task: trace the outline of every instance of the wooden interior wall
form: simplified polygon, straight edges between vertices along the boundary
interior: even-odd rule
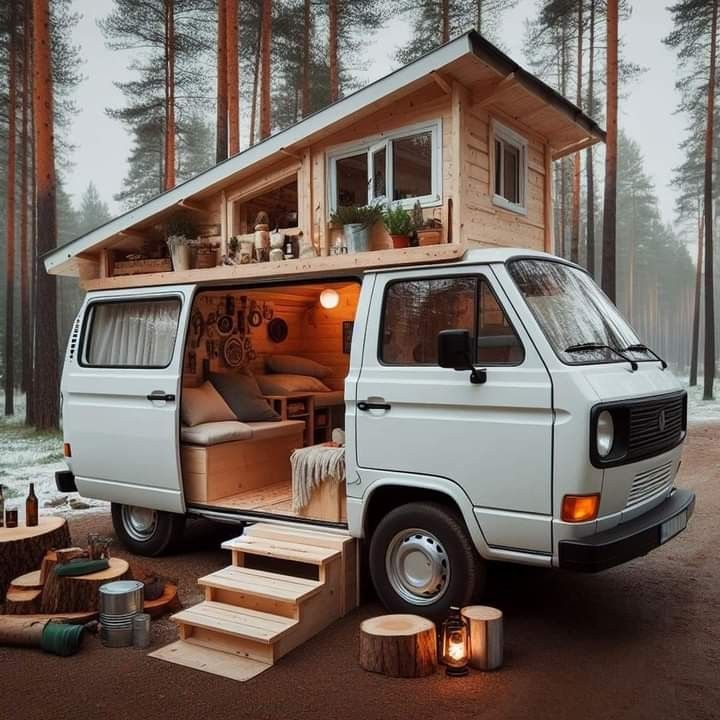
[[[322,308],[318,302],[303,317],[302,331],[303,345],[300,355],[332,368],[332,375],[322,381],[333,390],[340,390],[344,388],[344,381],[348,373],[350,355],[343,352],[343,322],[354,321],[360,292],[360,284],[354,284],[345,287],[338,291],[340,297],[338,307],[331,309]]]
[[[254,359],[247,364],[254,374],[264,374],[266,358],[272,354],[291,354],[310,358],[329,366],[334,371],[325,383],[332,389],[342,389],[349,366],[349,354],[344,354],[342,342],[342,321],[354,320],[359,293],[359,284],[338,289],[340,300],[338,307],[330,310],[323,309],[318,302],[319,293],[324,286],[308,290],[306,295],[294,295],[289,292],[284,294],[282,288],[264,292],[238,290],[234,291],[212,291],[199,295],[194,306],[201,314],[206,327],[209,315],[216,314],[222,300],[229,295],[233,298],[236,316],[243,296],[247,298],[247,303],[255,302],[259,308],[271,305],[274,317],[284,318],[288,326],[288,336],[282,343],[272,342],[268,335],[268,321],[264,319],[259,326],[250,328],[246,335],[255,354]],[[209,368],[211,372],[234,372],[222,361],[222,343],[225,336],[221,336],[216,328],[205,334],[198,345],[193,345],[192,323],[185,357],[183,382],[187,386],[194,386],[202,382],[203,362],[209,358]],[[196,355],[193,364],[190,360],[191,351]],[[195,372],[190,368],[194,363]],[[233,334],[238,335],[235,328]],[[217,353],[213,352],[213,344]]]
[[[478,104],[472,104],[465,110],[463,126],[462,157],[463,200],[461,238],[463,242],[479,246],[512,246],[543,250],[545,245],[545,200],[546,192],[545,177],[546,173],[545,148],[539,138],[529,137],[521,129],[517,129],[518,134],[528,139],[527,215],[505,210],[493,204],[491,192],[492,142],[492,114]],[[511,123],[503,119],[501,123],[514,129]]]

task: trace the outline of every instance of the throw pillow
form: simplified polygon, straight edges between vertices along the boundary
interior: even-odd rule
[[[235,414],[237,419],[242,422],[280,421],[280,416],[276,413],[265,398],[255,378],[252,374],[244,372],[232,372],[230,373],[211,373],[210,378],[214,386]]]
[[[212,384],[207,381],[197,388],[187,387],[183,388],[181,403],[181,414],[184,425],[191,427],[202,423],[238,420],[234,413]]]

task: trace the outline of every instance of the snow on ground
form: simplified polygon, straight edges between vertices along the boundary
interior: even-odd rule
[[[89,512],[108,508],[109,504],[102,501],[80,498],[78,493],[60,493],[55,486],[54,471],[66,469],[63,459],[61,432],[38,431],[23,424],[25,413],[24,396],[16,396],[16,414],[11,417],[0,416],[0,479],[6,506],[16,506],[22,518],[30,481],[34,483],[41,514],[63,514]],[[73,508],[70,504],[80,504],[89,506],[85,508]],[[4,406],[4,395],[0,392],[0,406]]]
[[[691,423],[699,423],[720,422],[720,378],[716,379],[714,386],[714,400],[706,401],[702,399],[703,393],[703,382],[702,378],[698,378],[698,385],[691,387],[687,387],[688,379],[687,377],[679,377],[680,380],[687,388],[688,394],[688,421]]]

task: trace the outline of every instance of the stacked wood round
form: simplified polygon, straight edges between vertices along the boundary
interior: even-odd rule
[[[47,551],[56,548],[68,547],[70,543],[70,537],[68,527],[64,518],[53,516],[44,516],[39,519],[39,524],[34,527],[0,528],[0,600],[4,596],[12,580],[17,577],[39,568]]]

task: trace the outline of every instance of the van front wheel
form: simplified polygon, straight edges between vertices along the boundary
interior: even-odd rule
[[[111,510],[114,530],[119,539],[127,549],[136,554],[147,556],[156,556],[166,553],[175,545],[182,535],[186,516],[135,506],[112,503]]]
[[[436,618],[446,615],[450,607],[467,605],[484,582],[484,570],[477,557],[472,543],[458,515],[442,505],[434,503],[411,503],[396,508],[383,517],[372,535],[369,551],[369,567],[374,586],[383,605],[392,612],[421,614]]]

